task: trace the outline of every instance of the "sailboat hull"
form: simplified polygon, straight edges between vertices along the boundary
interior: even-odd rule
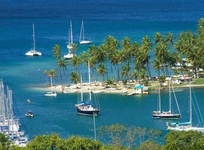
[[[167,112],[163,112],[161,113],[153,113],[153,118],[166,119],[179,119],[180,118],[180,114],[174,114]]]
[[[65,57],[63,58],[67,59],[71,59],[73,56],[73,54],[71,53],[69,53],[63,56]]]
[[[57,95],[57,93],[55,92],[48,92],[44,95],[50,97],[56,97]]]
[[[42,56],[42,53],[34,50],[31,50],[26,53],[24,54],[27,56]]]
[[[92,106],[82,105],[75,105],[76,109],[77,109],[77,113],[83,115],[98,115],[98,114],[100,110],[101,109],[90,107]]]
[[[178,126],[171,126],[167,123],[169,122],[165,123],[167,124],[167,130],[174,131],[196,131],[204,133],[204,127],[192,127],[191,125],[187,125],[179,126],[179,123]]]
[[[91,44],[93,42],[91,41],[85,40],[87,41],[84,40],[79,42],[81,43],[79,44]]]

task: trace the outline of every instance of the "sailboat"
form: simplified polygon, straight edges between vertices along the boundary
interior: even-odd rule
[[[50,84],[51,91],[47,92],[45,95],[45,96],[52,97],[56,97],[57,95],[56,91],[53,91],[52,84],[52,76],[50,77],[51,81],[51,86]]]
[[[29,51],[25,53],[25,55],[30,56],[40,56],[43,54],[39,51],[36,51],[35,46],[35,35],[34,22],[33,24],[33,49],[32,49]]]
[[[2,80],[0,80],[0,118],[0,133],[5,135],[8,140],[15,144],[16,144],[21,147],[25,147],[28,142],[28,140],[27,136],[24,136],[25,133],[26,132],[21,130],[21,123],[20,119],[16,117],[15,112],[13,100],[12,91],[7,87],[6,91],[4,88],[4,85]],[[23,139],[24,139],[24,141],[20,140]]]
[[[98,114],[100,110],[100,108],[98,107],[94,108],[92,105],[92,98],[90,84],[90,66],[88,62],[88,66],[89,80],[89,98],[88,103],[84,102],[83,97],[83,93],[81,93],[81,99],[80,103],[76,104],[75,103],[76,110],[77,108],[77,113],[83,115],[89,115],[93,116],[94,115],[98,115]]]
[[[190,95],[189,98],[190,110],[190,114],[189,118],[190,118],[189,122],[180,122],[182,123],[174,122],[166,122],[167,128],[167,130],[180,131],[190,131],[190,130],[202,132],[204,133],[204,123],[201,113],[200,114],[200,110],[198,106],[199,106],[198,104],[196,105],[197,107],[196,111],[199,111],[199,112],[195,114],[197,115],[199,114],[200,115],[200,119],[199,122],[203,124],[203,126],[202,127],[198,127],[198,126],[193,127],[192,122],[193,117],[191,116],[193,115],[192,110],[192,106],[195,106],[192,100],[192,95],[191,82],[190,84],[189,91]]]
[[[68,33],[68,45],[67,43],[68,54],[64,55],[64,58],[67,59],[71,59],[73,57],[73,53],[71,51],[73,48],[73,40],[72,27],[72,22],[70,19],[70,29]]]
[[[176,119],[180,118],[181,114],[180,116],[180,111],[179,106],[177,102],[177,97],[176,99],[175,93],[171,85],[171,78],[167,79],[169,80],[169,84],[168,82],[169,88],[169,110],[167,111],[162,111],[161,108],[161,101],[160,88],[160,84],[159,87],[159,93],[158,97],[159,96],[158,100],[159,106],[159,110],[155,111],[153,111],[153,118],[166,119]],[[178,110],[179,113],[172,113],[172,103],[171,90],[174,94],[174,98],[176,102]]]
[[[93,42],[85,38],[84,33],[84,25],[83,20],[81,24],[80,36],[79,43],[82,44],[89,44]]]

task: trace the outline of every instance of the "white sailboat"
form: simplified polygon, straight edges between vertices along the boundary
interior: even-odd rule
[[[84,31],[84,25],[83,20],[81,24],[80,36],[79,43],[82,44],[89,44],[93,42],[85,38]]]
[[[189,120],[190,118],[189,122],[180,122],[182,123],[174,122],[168,122],[166,123],[167,127],[167,130],[180,131],[191,131],[189,130],[198,131],[204,133],[204,123],[203,118],[200,112],[200,110],[198,106],[200,105],[196,104],[198,105],[192,105],[195,104],[192,100],[192,94],[191,83],[190,85],[189,92],[190,94],[189,99],[190,109]],[[196,115],[201,115],[199,116],[200,118],[199,123],[201,124],[202,122],[202,126],[193,126],[192,123],[193,116],[192,118],[193,113],[192,106],[196,107],[197,106],[196,110],[195,111],[197,112]]]
[[[171,83],[171,79],[170,78],[168,79],[169,83],[169,110],[167,111],[162,111],[161,108],[162,110],[161,105],[161,101],[160,88],[160,84],[159,87],[159,96],[158,94],[159,98],[158,100],[159,106],[159,110],[155,111],[153,111],[153,118],[166,119],[176,119],[180,118],[180,110],[177,100],[174,90],[172,87]],[[173,92],[175,101],[176,101],[176,104],[178,109],[178,113],[173,113],[172,110],[172,101],[171,92]]]
[[[70,19],[70,28],[68,34],[68,44],[67,45],[68,53],[65,55],[64,56],[65,59],[71,59],[73,57],[73,53],[71,52],[73,48],[73,40],[72,27],[72,22]]]
[[[56,97],[57,95],[56,91],[53,91],[52,82],[52,76],[50,77],[51,81],[51,86],[50,84],[51,91],[47,92],[45,95],[45,96],[52,97]]]
[[[88,66],[89,80],[89,99],[88,103],[84,102],[83,97],[83,95],[81,95],[81,99],[80,103],[76,104],[75,103],[76,110],[77,108],[77,113],[83,115],[89,115],[93,116],[94,115],[98,115],[98,114],[100,110],[100,109],[99,107],[95,107],[95,109],[92,105],[92,97],[91,93],[90,80],[90,67],[88,62]]]
[[[16,118],[15,111],[13,103],[12,92],[13,91],[8,88],[8,86],[6,92],[4,89],[4,85],[2,80],[0,80],[0,133],[5,135],[7,139],[13,143],[18,144],[18,146],[23,147],[25,147],[28,141],[28,137],[27,139],[25,135],[24,137],[25,132],[21,130],[21,122],[19,118]],[[26,139],[22,142],[22,138]]]
[[[30,56],[42,56],[42,53],[40,51],[36,51],[35,46],[35,35],[34,22],[33,24],[33,49],[32,49],[29,51],[25,53],[25,55]]]

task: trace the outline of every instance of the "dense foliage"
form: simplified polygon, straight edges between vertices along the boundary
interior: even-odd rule
[[[196,131],[181,131],[183,132],[175,131],[169,132],[164,139],[164,143],[160,143],[156,142],[156,138],[161,137],[159,131],[150,129],[148,130],[144,128],[136,127],[126,127],[122,125],[116,124],[115,125],[105,126],[99,128],[100,132],[110,139],[105,144],[96,140],[92,140],[88,138],[85,138],[77,136],[72,136],[66,139],[61,139],[58,134],[46,135],[41,135],[37,136],[28,143],[26,147],[19,147],[16,145],[12,145],[9,147],[10,142],[8,140],[4,135],[0,134],[0,150],[59,150],[151,150],[204,150],[204,134],[200,132]]]

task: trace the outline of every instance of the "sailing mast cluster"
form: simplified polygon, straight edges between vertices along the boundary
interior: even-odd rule
[[[25,132],[20,130],[20,120],[17,118],[16,117],[14,113],[13,103],[12,96],[12,92],[7,86],[6,90],[6,94],[5,91],[3,82],[1,79],[0,84],[0,133],[4,134],[12,143],[18,145],[22,147],[25,147],[28,141],[28,137],[23,135],[25,134]]]
[[[68,33],[68,43],[67,45],[68,53],[65,55],[64,56],[65,59],[71,59],[73,57],[73,53],[70,51],[72,51],[74,47],[73,46],[73,37],[72,26],[72,22],[70,19],[70,27]],[[35,35],[35,31],[34,22],[33,25],[33,35],[32,33],[33,39],[33,48],[24,54],[27,56],[42,56],[42,52],[36,50],[36,44]],[[80,32],[79,44],[91,44],[92,42],[93,41],[89,40],[85,37],[84,28],[84,24],[83,20],[82,20]]]
[[[73,37],[72,26],[72,22],[70,19],[70,28],[68,32],[68,43],[67,45],[68,53],[65,55],[64,56],[65,59],[71,59],[73,57],[73,53],[72,52],[74,48],[73,46],[74,42],[73,44]],[[84,30],[84,24],[83,20],[81,24],[80,35],[79,40],[79,44],[91,44],[92,42],[93,41],[89,40],[85,37]]]
[[[160,89],[160,85],[159,83],[158,94],[158,101],[159,109],[153,112],[152,114],[153,118],[164,119],[179,119],[181,115],[179,106],[177,100],[172,84],[171,78],[168,78],[169,92],[169,110],[167,111],[162,111],[161,102]],[[200,119],[199,120],[200,126],[193,126],[193,122],[192,117],[193,119],[192,111],[193,109],[192,93],[191,81],[190,80],[189,96],[189,100],[190,110],[189,121],[185,122],[166,122],[167,128],[167,130],[180,131],[188,131],[192,130],[197,131],[204,133],[204,121],[197,103],[196,101],[197,106],[196,104],[197,107],[195,111],[199,111],[195,114],[200,115],[196,117]],[[171,94],[173,93],[175,101],[177,106],[178,112],[176,113],[172,111],[172,98]]]

